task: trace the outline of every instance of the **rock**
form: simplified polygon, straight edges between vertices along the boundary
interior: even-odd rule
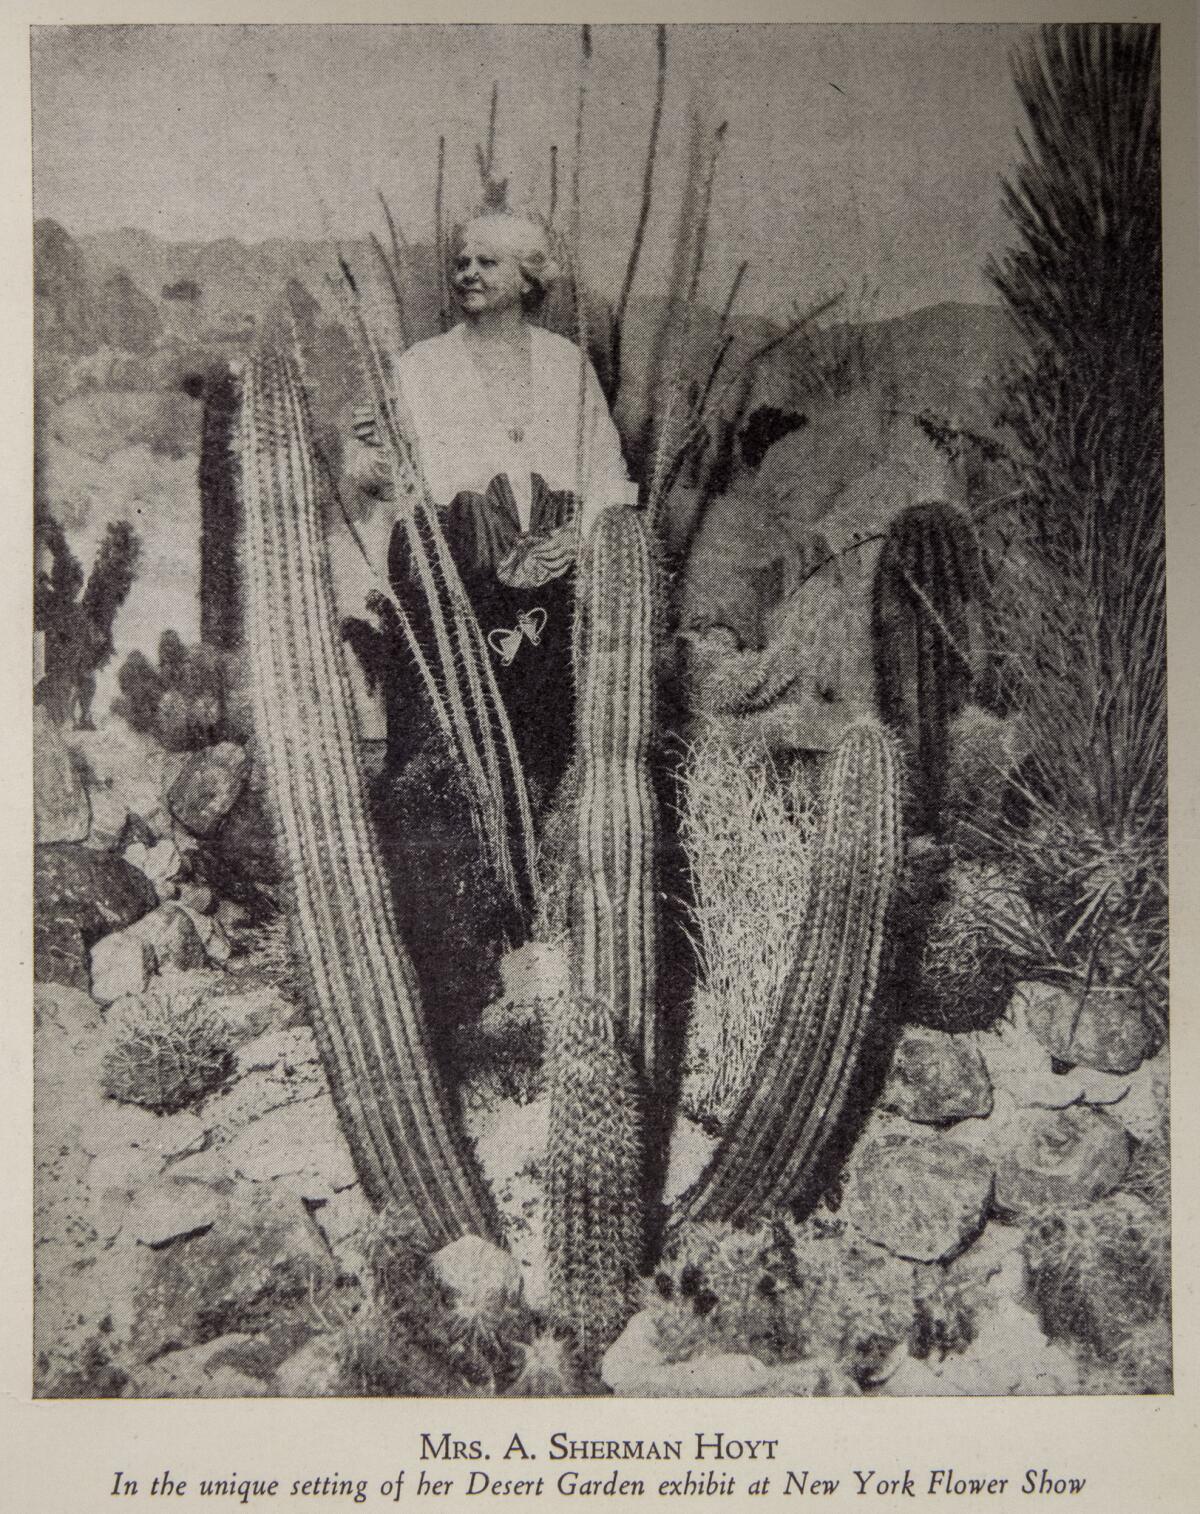
[[[337,1335],[319,1334],[311,1338],[307,1343],[281,1364],[276,1373],[274,1391],[278,1396],[293,1398],[338,1396],[344,1392]]]
[[[896,1049],[881,1106],[917,1123],[946,1124],[969,1118],[987,1118],[993,1107],[992,1089],[984,1061],[972,1035],[957,1035],[915,1025],[906,1029]]]
[[[125,930],[105,937],[93,951],[91,961],[91,993],[100,1003],[110,1003],[118,997],[143,993],[152,974],[170,969],[185,971],[206,965],[208,959],[192,918],[186,910],[173,903],[165,903]]]
[[[339,1191],[315,1212],[316,1221],[334,1253],[342,1260],[355,1249],[348,1244],[372,1222],[374,1212],[357,1183]]]
[[[808,1360],[783,1363],[769,1369],[765,1384],[753,1389],[753,1396],[788,1397],[807,1397],[816,1398],[861,1396],[861,1390],[840,1364],[830,1358],[819,1357]]]
[[[179,903],[190,911],[204,915],[212,913],[216,907],[213,892],[205,883],[188,883],[181,886],[178,895]]]
[[[87,792],[69,750],[51,719],[42,706],[34,705],[33,721],[34,840],[41,845],[71,842],[81,842],[87,838],[91,824],[91,810]]]
[[[1026,1395],[1047,1396],[1079,1392],[1078,1371],[1069,1352],[1050,1342],[1039,1327],[1036,1317],[1028,1310],[1011,1301],[982,1317],[976,1336],[964,1353],[947,1356],[941,1366],[941,1375],[955,1393],[974,1397]]]
[[[1126,1095],[1110,1104],[1109,1111],[1136,1141],[1153,1144],[1166,1144],[1169,1136],[1170,1090],[1169,1047],[1164,1047],[1156,1056],[1143,1062],[1137,1071],[1129,1077]]]
[[[180,1156],[199,1149],[205,1138],[204,1125],[195,1114],[186,1111],[160,1116],[139,1106],[104,1099],[99,1112],[80,1133],[80,1145],[85,1152],[93,1156],[131,1147],[158,1154],[163,1158]]]
[[[135,841],[126,848],[123,854],[125,860],[145,873],[153,885],[160,900],[172,898],[176,892],[175,881],[182,869],[182,860],[178,849],[173,841],[164,838],[148,846],[144,842]]]
[[[147,1185],[152,1184],[162,1171],[163,1159],[160,1153],[126,1145],[107,1151],[92,1160],[86,1174],[90,1198],[90,1217],[100,1243],[107,1243],[122,1231],[134,1194]]]
[[[677,1116],[671,1135],[668,1164],[662,1197],[665,1204],[671,1204],[685,1192],[700,1176],[708,1164],[718,1144],[717,1139],[705,1132],[701,1126],[682,1113]]]
[[[85,764],[89,789],[106,788],[125,805],[130,816],[137,817],[155,838],[170,834],[170,816],[164,801],[185,760],[184,754],[166,752],[152,736],[134,731],[119,717],[110,714],[102,719],[94,731],[67,733],[64,738]]]
[[[92,997],[102,1004],[110,1004],[122,998],[142,995],[156,966],[156,958],[150,943],[130,930],[115,932],[97,943],[90,954],[90,981]]]
[[[121,850],[130,817],[128,805],[121,793],[110,784],[92,781],[87,788],[91,811],[91,824],[86,843],[88,847],[100,850]]]
[[[520,1266],[512,1254],[477,1236],[465,1235],[441,1249],[430,1258],[432,1269],[441,1282],[456,1296],[459,1312],[470,1317],[499,1313],[506,1304],[519,1296],[522,1288]]]
[[[302,1201],[279,1190],[245,1183],[220,1198],[221,1210],[210,1228],[199,1236],[156,1250],[138,1247],[139,1265],[130,1290],[133,1319],[133,1348],[143,1361],[172,1343],[191,1345],[230,1331],[256,1332],[277,1320],[282,1311],[310,1297],[311,1290],[333,1284],[333,1260]]]
[[[123,1228],[134,1240],[151,1247],[158,1247],[179,1239],[200,1234],[211,1228],[222,1212],[223,1201],[215,1190],[200,1182],[167,1179],[152,1186],[144,1188],[135,1195],[125,1215]]]
[[[1054,1059],[1072,1065],[1080,1065],[1116,1074],[1133,1072],[1153,1049],[1153,1034],[1142,1013],[1142,997],[1136,989],[1125,987],[1092,987],[1082,999],[1079,987],[1069,989],[1047,983],[1027,982],[1019,984],[1011,1007],[1014,1021],[1024,1023]]]
[[[249,759],[244,748],[233,742],[223,742],[189,754],[178,777],[168,792],[167,802],[172,815],[195,836],[208,837],[214,832],[238,799],[248,775]]]
[[[199,938],[208,962],[216,966],[224,966],[229,960],[232,953],[228,938],[219,921],[215,916],[201,912],[187,904],[181,899],[177,901],[177,906],[187,914]]]
[[[51,847],[35,847],[34,925],[35,929],[35,979],[88,989],[88,952],[104,935],[132,924],[157,906],[157,895],[145,876],[118,857],[77,845],[64,844]]]
[[[1007,1094],[1016,1107],[1028,1108],[1059,1109],[1080,1103],[1112,1104],[1125,1094],[1129,1086],[1129,1078],[1081,1066],[1069,1067],[1054,1063],[1050,1054],[1024,1023],[1017,1024],[1005,1016],[988,1030],[976,1034],[976,1043],[982,1055],[998,1101],[1001,1094]]]
[[[328,1093],[274,1108],[249,1124],[222,1149],[230,1168],[245,1178],[261,1182],[283,1177],[298,1179],[292,1186],[306,1199],[319,1200],[358,1181],[354,1166]]]
[[[231,1333],[197,1346],[169,1351],[135,1373],[124,1396],[138,1398],[200,1398],[263,1396],[268,1392],[267,1385],[260,1380],[229,1366],[222,1358],[235,1348],[252,1341],[254,1337],[244,1333]]]
[[[1029,1110],[1019,1124],[1011,1149],[997,1159],[995,1194],[996,1207],[1005,1215],[1018,1216],[1102,1197],[1116,1187],[1128,1166],[1130,1151],[1128,1135],[1120,1123],[1105,1111],[1085,1106],[1053,1111]]]
[[[842,1213],[862,1235],[899,1257],[917,1261],[942,1261],[960,1252],[982,1228],[991,1201],[993,1164],[950,1134],[932,1130],[917,1130],[901,1122],[877,1118],[853,1150],[847,1167]]]
[[[772,1374],[762,1361],[747,1354],[729,1353],[695,1358],[685,1362],[666,1362],[659,1347],[656,1327],[657,1309],[647,1309],[637,1312],[601,1360],[600,1377],[615,1395],[625,1397],[740,1397],[767,1391]]]
[[[983,1297],[989,1304],[1005,1300],[1020,1303],[1025,1301],[1028,1288],[1028,1279],[1023,1246],[1023,1232],[1017,1226],[989,1223],[973,1244],[950,1265],[949,1274],[953,1283],[970,1283],[974,1296]]]

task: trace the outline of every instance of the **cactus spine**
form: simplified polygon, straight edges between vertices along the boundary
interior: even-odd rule
[[[364,803],[364,779],[351,720],[351,695],[340,651],[320,524],[310,425],[299,383],[288,358],[270,351],[257,354],[244,375],[239,440],[244,533],[244,584],[256,730],[294,890],[296,916],[311,979],[315,1031],[336,1104],[365,1191],[375,1203],[394,1202],[415,1211],[433,1245],[469,1233],[495,1237],[498,1226],[489,1194],[454,1120],[431,1056],[414,973],[398,933]]]
[[[885,917],[899,860],[900,836],[898,765],[892,739],[872,724],[852,725],[838,745],[828,779],[798,957],[753,1073],[712,1163],[682,1203],[683,1219],[744,1222],[769,1205],[782,1205],[808,1196],[820,1160],[840,1118],[865,1042],[879,969]]]
[[[588,535],[579,579],[574,656],[578,694],[576,743],[578,770],[576,825],[577,871],[573,915],[574,991],[579,998],[607,1003],[621,1025],[627,1043],[648,1078],[653,1074],[656,1053],[654,867],[657,814],[647,766],[653,726],[653,571],[647,540],[637,513],[620,505],[603,509]]]
[[[553,1030],[549,1069],[550,1107],[546,1175],[546,1203],[551,1309],[555,1322],[570,1334],[583,1361],[588,1363],[618,1334],[630,1311],[641,1248],[642,1139],[635,1077],[611,1008],[600,1001],[570,998]]]
[[[908,507],[892,523],[877,565],[874,585],[873,632],[876,685],[881,718],[902,737],[912,777],[911,820],[915,829],[926,830],[937,822],[945,791],[950,723],[969,699],[973,679],[971,621],[980,586],[979,551],[973,528],[963,513],[949,504],[933,501]]]

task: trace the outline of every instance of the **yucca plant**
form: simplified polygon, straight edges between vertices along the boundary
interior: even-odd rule
[[[994,616],[990,637],[999,661],[1002,696],[1024,725],[1030,747],[1017,780],[1021,817],[1005,838],[1062,954],[1084,977],[1137,982],[1160,1002],[1166,987],[1165,831],[1166,795],[1165,585],[1158,30],[1150,25],[1046,27],[1014,55],[1014,76],[1028,120],[1019,166],[1004,190],[1014,244],[990,271],[1025,346],[1008,386],[1005,419],[1018,471],[1011,547],[1003,562],[993,562]]]

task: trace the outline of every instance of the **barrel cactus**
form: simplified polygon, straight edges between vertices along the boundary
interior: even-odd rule
[[[746,1223],[764,1209],[810,1199],[869,1040],[883,944],[885,918],[900,859],[899,765],[892,738],[872,723],[851,725],[836,749],[825,790],[806,913],[796,961],[751,1077],[710,1166],[680,1203],[682,1219]]]
[[[582,1363],[589,1363],[616,1336],[631,1311],[641,1252],[642,1135],[635,1075],[611,1007],[601,1001],[572,998],[565,1005],[551,1037],[549,1066],[550,1118],[546,1166],[546,1221],[550,1268],[550,1300],[553,1319],[572,1338]]]
[[[911,782],[909,818],[914,829],[927,830],[937,825],[946,785],[950,724],[969,700],[973,682],[973,631],[981,584],[979,549],[972,524],[960,510],[944,502],[932,501],[907,507],[892,523],[880,555],[874,582],[873,633],[876,688],[881,717],[900,737],[908,759]]]
[[[310,984],[315,1033],[340,1119],[365,1191],[375,1204],[394,1203],[415,1214],[431,1243],[438,1246],[469,1232],[493,1238],[499,1231],[492,1201],[454,1116],[433,1060],[413,969],[398,933],[365,803],[364,783],[322,538],[311,426],[298,378],[289,358],[264,350],[252,359],[243,377],[238,444],[243,530],[243,580],[255,726],[293,891],[298,943]]]

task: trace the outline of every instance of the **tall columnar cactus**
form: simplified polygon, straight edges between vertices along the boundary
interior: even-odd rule
[[[288,359],[270,350],[256,355],[244,374],[239,439],[247,641],[250,648],[255,727],[294,891],[296,920],[311,984],[316,1035],[336,1105],[365,1190],[375,1203],[395,1202],[415,1212],[433,1244],[443,1243],[469,1232],[493,1237],[498,1231],[491,1199],[461,1135],[431,1057],[413,969],[398,934],[364,801],[364,778],[351,719],[351,694],[341,655],[320,522],[310,423],[297,377]]]
[[[656,1052],[654,866],[657,814],[647,765],[654,715],[652,646],[654,619],[653,566],[639,515],[626,507],[616,506],[603,510],[588,535],[579,578],[576,621],[577,739],[576,881],[573,914],[573,990],[581,998],[609,1004],[647,1078],[653,1075]]]
[[[407,535],[412,570],[423,594],[428,620],[427,645],[399,606],[395,607],[408,649],[420,674],[440,730],[463,776],[474,822],[497,873],[524,919],[532,913],[535,873],[533,822],[520,758],[493,669],[491,655],[428,492],[413,438],[416,432],[405,412],[402,397],[364,316],[354,282],[350,280],[344,306],[373,399],[378,439]]]
[[[838,744],[828,779],[799,954],[753,1073],[712,1163],[682,1203],[685,1219],[744,1222],[767,1207],[810,1198],[814,1177],[840,1118],[867,1040],[879,970],[885,918],[900,857],[900,818],[898,763],[892,739],[875,725],[853,725]]]
[[[202,643],[227,651],[236,651],[242,643],[242,601],[237,554],[240,529],[238,487],[232,444],[239,422],[240,391],[236,378],[225,366],[204,380],[201,449],[199,468],[201,511],[200,554],[200,630]]]
[[[616,1336],[630,1313],[641,1250],[642,1139],[636,1080],[611,1007],[599,1001],[571,998],[554,1028],[549,1053],[550,1118],[546,1168],[546,1226],[550,1264],[550,1303],[554,1321],[569,1333],[585,1363]]]
[[[937,823],[946,784],[949,725],[969,699],[973,681],[972,623],[981,583],[978,545],[972,525],[961,511],[946,503],[934,501],[908,507],[892,522],[876,570],[873,606],[873,630],[876,685],[881,717],[902,737],[912,779],[910,819],[917,829],[926,829]]]

